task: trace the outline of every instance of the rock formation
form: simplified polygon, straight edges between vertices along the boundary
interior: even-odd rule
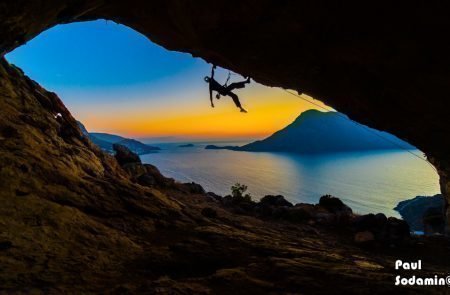
[[[444,200],[442,195],[438,194],[430,197],[422,196],[418,196],[412,199],[402,201],[393,209],[399,212],[403,219],[408,222],[412,230],[417,231],[422,231],[426,234],[440,233],[444,234]]]
[[[369,251],[355,246],[353,232],[338,232],[317,225],[268,220],[233,213],[209,195],[190,193],[200,188],[192,185],[180,188],[171,182],[159,187],[154,168],[146,165],[139,178],[130,172],[143,168],[137,163],[128,163],[121,167],[113,157],[103,153],[83,136],[74,119],[57,96],[45,90],[1,57],[51,27],[63,23],[104,18],[128,25],[168,49],[186,52],[253,78],[266,85],[294,89],[322,100],[351,118],[381,130],[389,131],[423,150],[440,172],[442,192],[447,199],[450,191],[449,130],[447,108],[450,86],[448,82],[450,58],[447,39],[450,21],[445,9],[427,4],[374,3],[324,4],[302,1],[205,1],[183,0],[153,1],[54,0],[42,1],[19,0],[0,2],[0,218],[0,288],[2,292],[89,293],[232,293],[282,293],[311,292],[327,295],[339,286],[339,292],[386,293],[392,289],[393,258],[411,262],[419,256],[426,258],[427,268],[416,275],[446,274],[449,263],[447,241],[423,239],[418,247],[413,240],[408,247]],[[397,236],[405,231],[396,220],[387,221],[390,235]],[[405,288],[401,291],[418,294],[440,292],[434,289]],[[320,209],[324,221],[331,215],[329,211]]]

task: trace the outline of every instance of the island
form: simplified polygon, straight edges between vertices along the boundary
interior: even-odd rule
[[[311,154],[341,152],[392,149],[416,149],[415,147],[391,134],[367,127],[349,119],[346,115],[338,112],[322,112],[315,110],[309,110],[300,114],[294,122],[264,139],[241,146],[222,146],[208,145],[204,149],[224,149],[236,151],[263,152],[285,152],[305,154]]]
[[[188,144],[182,144],[177,147],[183,148],[187,148],[194,147],[194,144],[190,143]]]

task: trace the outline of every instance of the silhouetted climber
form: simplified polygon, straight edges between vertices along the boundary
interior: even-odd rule
[[[246,84],[250,83],[250,79],[249,77],[244,81],[232,83],[229,85],[222,85],[217,82],[214,78],[214,71],[216,67],[214,64],[211,71],[211,77],[205,76],[204,79],[209,85],[210,99],[211,103],[211,107],[214,107],[213,98],[213,91],[217,92],[216,98],[220,100],[220,96],[228,96],[232,98],[235,105],[239,108],[241,112],[247,113],[247,111],[240,105],[239,97],[231,90],[244,88]]]

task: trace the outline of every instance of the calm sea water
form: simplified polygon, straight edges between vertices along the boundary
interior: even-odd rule
[[[438,176],[427,164],[404,151],[397,150],[343,153],[320,155],[299,155],[283,153],[267,153],[239,152],[223,150],[205,150],[205,142],[192,148],[182,148],[175,144],[161,144],[162,152],[140,156],[144,162],[156,165],[163,174],[183,182],[195,182],[200,184],[207,190],[223,195],[229,194],[231,185],[237,182],[246,184],[254,199],[259,199],[268,194],[282,194],[291,202],[317,203],[320,197],[325,194],[331,194],[340,198],[357,213],[373,213],[382,212],[389,216],[400,216],[393,209],[399,201],[422,195],[430,196],[439,193]]]

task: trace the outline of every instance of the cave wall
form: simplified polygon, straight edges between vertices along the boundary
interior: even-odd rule
[[[361,254],[361,248],[353,243],[353,233],[329,230],[324,226],[312,226],[302,219],[305,213],[299,213],[299,222],[251,217],[241,209],[225,206],[224,202],[203,193],[198,185],[177,183],[162,176],[155,167],[130,162],[121,167],[113,157],[102,152],[81,133],[75,121],[56,94],[47,91],[30,79],[19,69],[0,58],[0,294],[232,294],[239,290],[243,294],[282,294],[302,291],[317,294],[330,294],[338,286],[341,293],[350,293],[356,288],[363,294],[372,294],[374,289],[385,293],[392,288],[393,262],[391,257],[372,252]],[[426,246],[412,247],[408,242],[408,249],[416,258],[423,251],[428,267],[423,277],[445,272],[450,262],[438,247],[431,250]],[[397,258],[407,262],[413,259],[401,247]],[[136,176],[148,172],[143,179]]]
[[[351,118],[372,127],[390,132],[415,145],[427,154],[430,160],[437,168],[441,177],[441,189],[445,195],[449,196],[450,157],[448,152],[450,147],[447,99],[450,95],[450,61],[448,36],[450,32],[450,20],[445,8],[438,3],[406,4],[381,1],[374,3],[324,3],[305,1],[284,1],[254,0],[232,1],[176,0],[145,1],[141,0],[114,1],[59,0],[37,1],[18,0],[0,2],[0,55],[5,54],[56,24],[103,18],[127,25],[144,34],[151,40],[170,50],[183,51],[239,73],[250,76],[262,84],[292,89],[312,96],[347,114]]]

